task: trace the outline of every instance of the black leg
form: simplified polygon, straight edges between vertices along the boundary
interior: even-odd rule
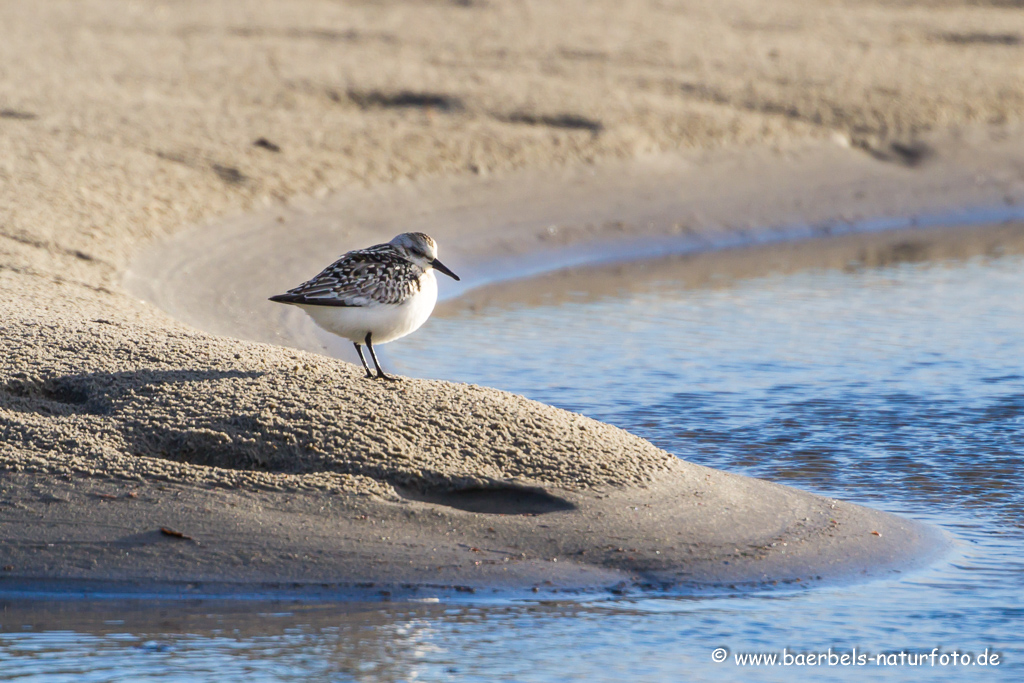
[[[373,378],[373,375],[367,364],[363,355],[362,349],[360,344],[354,343],[356,349],[363,366],[366,372],[366,378]]]
[[[365,340],[366,346],[368,347],[371,357],[377,370],[377,378],[392,381],[396,381],[396,378],[386,375],[380,365],[376,356],[372,345],[371,336],[372,333],[367,333]]]

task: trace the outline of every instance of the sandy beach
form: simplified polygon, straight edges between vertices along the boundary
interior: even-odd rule
[[[30,589],[43,579],[99,585],[292,584],[392,592],[402,585],[466,590],[686,588],[862,577],[926,562],[945,548],[937,531],[889,514],[694,465],[617,428],[494,389],[420,379],[389,386],[363,381],[361,369],[323,354],[327,341],[301,319],[262,300],[316,270],[323,257],[419,228],[438,238],[445,261],[476,285],[598,259],[610,249],[639,256],[851,233],[882,216],[952,216],[967,207],[1007,221],[1023,205],[1024,16],[1013,3],[944,2],[681,2],[182,2],[150,4],[95,1],[0,6],[0,542],[0,588]]]

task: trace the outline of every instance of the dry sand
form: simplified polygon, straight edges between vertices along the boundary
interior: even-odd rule
[[[265,213],[243,228],[277,223],[294,232],[294,253],[247,251],[250,275],[282,278],[303,269],[301,240],[315,220],[334,215],[337,250],[389,237],[411,207],[427,207],[415,221],[464,263],[519,267],[527,254],[562,263],[571,249],[689,236],[715,247],[731,235],[748,240],[800,221],[834,225],[877,214],[934,212],[965,205],[1018,206],[1024,197],[1020,112],[1024,110],[1024,17],[1017,3],[935,2],[592,2],[128,2],[97,1],[0,5],[0,203],[0,575],[7,586],[39,586],[35,579],[161,581],[361,583],[521,588],[547,580],[555,587],[753,583],[887,571],[937,553],[943,546],[931,530],[895,517],[685,463],[616,428],[490,389],[411,380],[392,387],[362,381],[352,366],[317,354],[218,336],[223,317],[217,293],[174,318],[126,291],[121,282],[134,257],[133,289],[168,275],[143,265],[160,239],[169,262],[182,256],[179,234],[217,246],[244,222],[220,229],[213,221],[258,208]],[[361,198],[366,206],[341,221],[330,209]],[[184,532],[191,540],[161,534],[161,526]],[[279,254],[281,265],[254,257]]]

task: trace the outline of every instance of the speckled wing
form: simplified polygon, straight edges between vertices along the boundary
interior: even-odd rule
[[[312,279],[290,290],[284,294],[271,297],[271,301],[296,304],[329,306],[360,307],[383,304],[399,304],[418,292],[420,288],[419,278],[424,272],[420,267],[398,254],[392,246],[384,244],[347,253]]]

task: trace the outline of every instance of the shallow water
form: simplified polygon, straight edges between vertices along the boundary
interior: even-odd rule
[[[568,279],[557,292],[517,302],[507,285],[501,303],[450,308],[415,335],[390,346],[386,364],[396,372],[493,385],[614,423],[694,462],[769,479],[941,524],[958,540],[952,557],[927,570],[861,585],[704,598],[633,598],[575,603],[309,604],[214,602],[6,602],[0,617],[0,676],[22,680],[292,680],[383,681],[402,680],[543,681],[786,680],[803,675],[818,680],[1021,680],[1024,675],[1024,367],[1024,256],[991,254],[972,258],[813,270],[748,278],[713,277],[698,287],[685,277],[687,265],[631,268],[617,286],[588,287]],[[943,666],[940,656],[917,666],[762,666],[737,669],[735,653],[781,653],[884,653],[999,653],[998,666]],[[725,664],[711,661],[717,647],[730,651]]]

